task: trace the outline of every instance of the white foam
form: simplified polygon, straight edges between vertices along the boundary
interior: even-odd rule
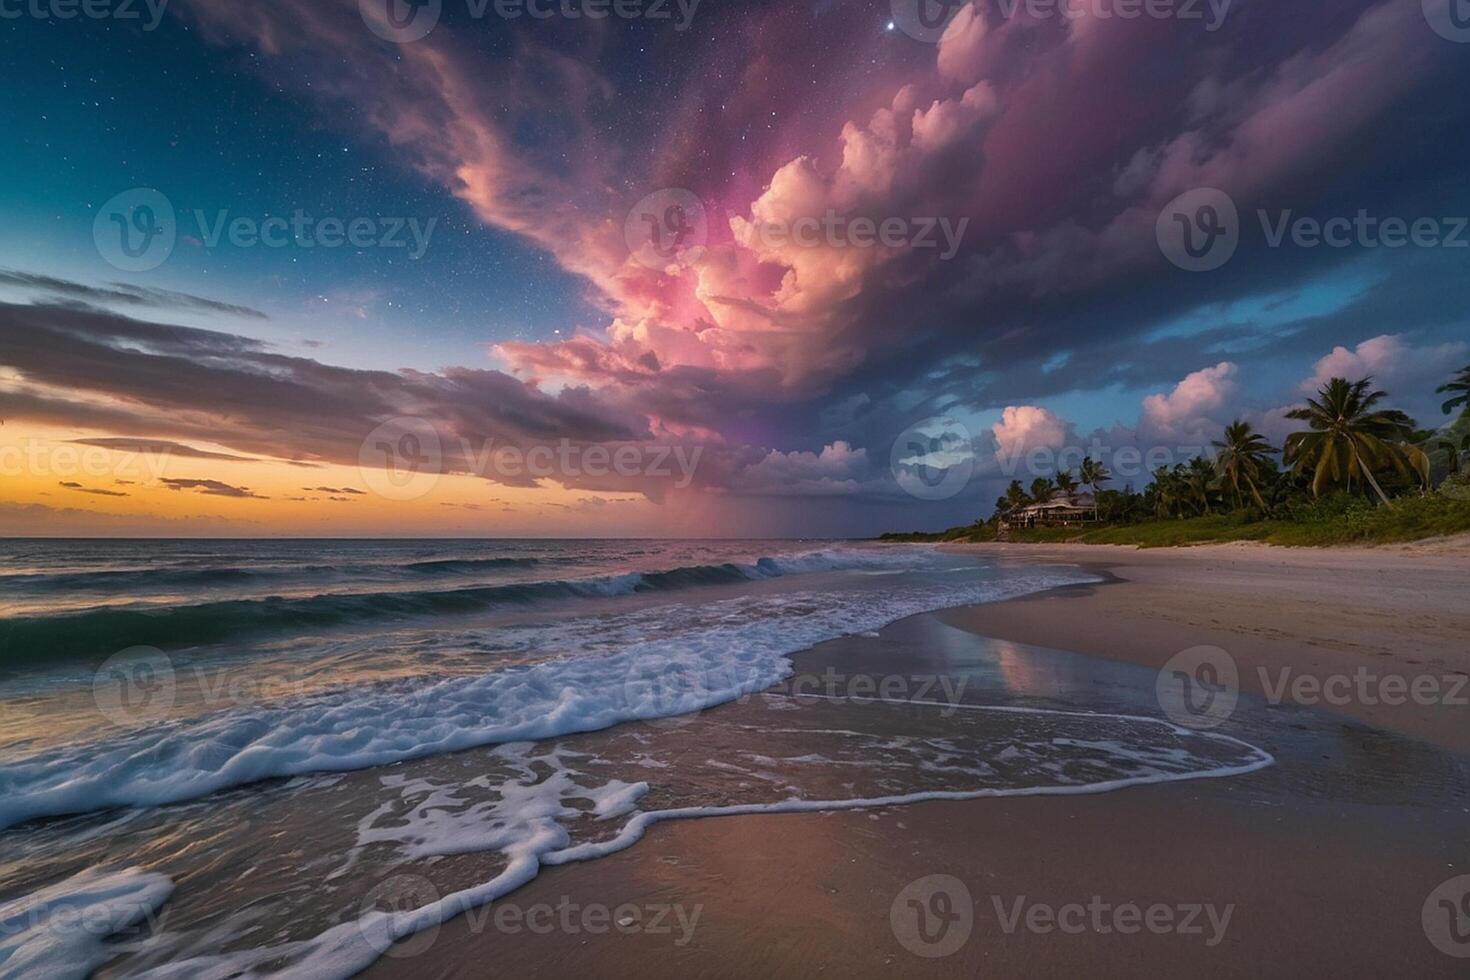
[[[442,808],[458,801],[451,788],[422,780],[394,782],[410,795],[429,794],[415,806],[407,824],[377,832],[370,819],[359,827],[359,844],[397,841],[416,856],[459,853],[472,844],[499,849],[508,861],[506,869],[487,882],[454,893],[416,909],[393,913],[372,911],[355,921],[334,926],[311,940],[187,960],[144,974],[149,977],[225,979],[274,961],[288,963],[275,976],[320,979],[348,977],[370,966],[393,943],[500,898],[534,878],[541,867],[596,859],[630,847],[654,825],[667,821],[751,815],[876,809],[931,801],[1036,796],[1101,794],[1134,786],[1241,775],[1273,765],[1272,755],[1243,741],[1217,732],[1196,732],[1159,719],[1128,715],[916,701],[902,703],[983,712],[1122,722],[1158,727],[1170,736],[1231,746],[1243,752],[1241,763],[1180,771],[1158,770],[1144,774],[1081,783],[923,791],[882,796],[814,800],[794,798],[772,802],[683,807],[634,813],[610,839],[574,845],[559,818],[578,814],[564,804],[568,798],[615,800],[630,805],[647,788],[645,784],[611,783],[599,790],[575,785],[558,749],[539,756],[529,756],[530,746],[503,746],[501,757],[521,763],[529,776],[533,761],[552,767],[552,777],[530,785],[499,784],[500,802],[471,807],[457,815],[446,816]],[[1114,740],[1058,740],[1052,743],[1097,748],[1124,759],[1147,757]],[[828,698],[832,700],[884,703],[881,699]],[[494,825],[493,836],[486,836],[484,822]]]
[[[84,978],[119,954],[118,948],[109,946],[106,940],[150,917],[173,892],[173,883],[163,875],[132,868],[113,871],[90,869],[0,906],[0,978]]]
[[[659,639],[639,634],[613,651],[504,667],[481,675],[424,682],[408,681],[320,693],[294,701],[275,701],[120,734],[105,744],[61,746],[0,766],[0,829],[31,819],[118,807],[154,806],[195,799],[220,790],[269,778],[355,770],[497,743],[542,739],[603,729],[622,722],[685,714],[764,690],[790,675],[788,655],[838,636],[871,631],[914,613],[977,602],[1003,599],[1093,578],[1075,569],[1030,567],[1008,571],[1004,577],[897,583],[881,592],[795,592],[665,607]],[[784,575],[853,564],[933,561],[933,553],[879,552],[860,558],[821,552],[780,560]]]

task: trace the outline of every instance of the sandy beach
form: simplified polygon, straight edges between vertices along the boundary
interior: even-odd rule
[[[502,901],[525,919],[459,918],[380,959],[368,976],[598,975],[758,975],[1129,976],[1173,972],[1197,976],[1463,976],[1470,945],[1449,930],[1435,889],[1470,870],[1470,691],[1460,686],[1470,668],[1470,547],[1463,541],[1394,549],[1305,551],[1233,546],[1147,552],[1099,547],[987,546],[985,553],[1010,561],[1082,565],[1106,581],[1019,599],[911,617],[870,636],[831,641],[796,657],[797,674],[854,694],[856,677],[950,678],[963,701],[1088,706],[1155,717],[1158,668],[1182,651],[1205,645],[1225,650],[1239,667],[1240,704],[1220,729],[1273,753],[1275,765],[1252,774],[1085,795],[937,802],[864,811],[726,817],[659,823],[635,846],[597,861],[550,868]],[[757,699],[708,710],[684,730],[696,746],[701,724],[756,711]],[[549,929],[528,928],[537,908],[563,911]],[[1419,695],[1398,704],[1395,676]],[[611,920],[581,913],[611,905]],[[665,909],[657,930],[647,910]],[[854,698],[842,710],[868,710]]]

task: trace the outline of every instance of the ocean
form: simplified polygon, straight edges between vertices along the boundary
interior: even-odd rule
[[[1007,563],[920,546],[818,541],[6,541],[0,542],[0,975],[84,976],[105,963],[116,975],[227,976],[248,972],[347,977],[413,936],[510,893],[546,865],[591,859],[631,845],[655,822],[743,813],[844,809],[1015,794],[1095,792],[1142,783],[1229,775],[1269,765],[1270,755],[1222,734],[1189,732],[1155,717],[962,695],[936,677],[905,676],[882,688],[792,687],[793,654],[845,637],[864,642],[903,617],[1096,580],[1076,567]],[[91,915],[95,928],[59,927],[58,909]]]

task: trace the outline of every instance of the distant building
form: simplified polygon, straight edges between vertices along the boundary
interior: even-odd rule
[[[1098,518],[1096,499],[1092,494],[1080,493],[1069,494],[1057,489],[1048,502],[1027,505],[1008,515],[1003,523],[1009,527],[1026,528],[1040,526],[1063,526],[1096,522]]]

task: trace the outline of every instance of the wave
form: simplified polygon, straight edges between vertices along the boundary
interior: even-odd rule
[[[62,746],[0,765],[0,829],[37,818],[129,806],[153,806],[195,799],[219,790],[271,778],[355,770],[486,745],[600,730],[624,722],[682,715],[770,688],[791,673],[789,655],[830,639],[874,630],[909,615],[951,606],[1004,599],[1096,578],[1076,570],[1028,568],[999,579],[958,581],[942,588],[921,580],[908,587],[815,604],[807,596],[771,597],[738,616],[719,615],[712,626],[639,640],[610,653],[512,665],[477,675],[349,688],[121,732],[103,743]],[[754,566],[727,566],[746,576],[780,573],[783,560],[766,559]],[[796,559],[802,568],[862,560],[838,555]],[[635,590],[646,581],[636,573],[618,583],[601,579],[598,588]]]
[[[502,745],[496,755],[519,764],[521,775],[500,785],[499,798],[475,804],[454,794],[461,788],[420,780],[424,801],[407,814],[395,816],[391,827],[377,827],[372,816],[359,824],[358,843],[406,843],[399,858],[432,858],[455,854],[499,851],[506,864],[495,876],[441,896],[424,878],[426,904],[406,909],[367,909],[307,939],[180,959],[141,973],[152,980],[259,975],[347,978],[367,969],[398,942],[501,899],[537,877],[544,868],[598,859],[632,847],[657,823],[739,816],[869,810],[939,801],[1094,795],[1140,786],[1239,776],[1265,769],[1276,761],[1268,752],[1225,734],[1192,731],[1160,719],[1139,716],[968,704],[928,705],[972,714],[1001,713],[1048,724],[1051,736],[1034,747],[1055,764],[1032,781],[1011,785],[986,785],[972,777],[952,777],[939,788],[865,795],[854,786],[838,797],[790,796],[777,800],[703,803],[644,810],[639,805],[652,788],[648,782],[590,784],[580,766],[569,766],[555,747],[539,752],[529,744]],[[620,821],[609,839],[577,841],[569,824],[589,810],[599,822]],[[984,757],[995,746],[981,739],[953,751]],[[922,710],[928,702],[897,702],[908,709]],[[861,732],[840,732],[861,744]],[[1074,725],[1080,738],[1061,737]]]
[[[488,570],[518,568],[529,568],[540,564],[540,559],[527,557],[523,558],[500,557],[480,559],[441,559],[414,562],[402,567],[410,574],[431,575],[472,574]]]
[[[752,564],[721,563],[580,579],[560,579],[437,590],[385,591],[221,600],[187,605],[96,608],[77,612],[13,617],[0,622],[0,642],[8,666],[30,661],[104,656],[130,647],[147,646],[167,650],[213,644],[269,632],[328,629],[366,621],[481,612],[501,607],[548,601],[606,597],[730,583],[786,575],[865,566],[885,561],[879,553],[831,551],[777,558],[763,557]],[[424,561],[406,567],[431,576],[463,569],[469,560]],[[486,562],[526,561],[530,559],[471,559],[478,568]]]
[[[529,568],[539,564],[540,559],[501,557],[478,559],[446,559],[419,561],[401,565],[355,564],[313,564],[258,568],[234,566],[199,568],[125,568],[59,573],[40,573],[9,575],[2,580],[6,585],[37,593],[81,591],[106,593],[112,591],[136,592],[170,588],[201,588],[329,577],[336,578],[473,575],[491,571]]]

